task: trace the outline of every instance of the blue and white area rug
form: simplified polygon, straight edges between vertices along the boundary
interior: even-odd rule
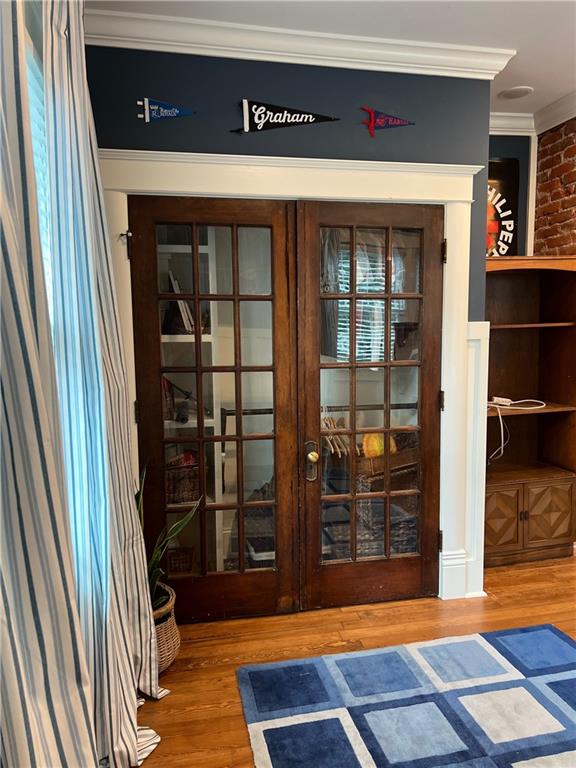
[[[257,768],[576,768],[576,643],[550,624],[450,638],[367,651],[239,668],[238,680]]]

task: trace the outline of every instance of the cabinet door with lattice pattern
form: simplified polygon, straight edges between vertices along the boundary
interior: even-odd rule
[[[574,505],[574,482],[563,482],[539,484],[533,483],[525,485],[525,508],[527,512],[527,519],[525,535],[525,547],[539,547],[547,545],[570,543],[574,537],[574,526],[575,520]]]
[[[522,506],[523,486],[520,484],[516,486],[493,487],[488,490],[486,497],[485,544],[487,554],[503,552],[512,552],[522,549],[523,544],[522,537],[522,524],[520,520]]]

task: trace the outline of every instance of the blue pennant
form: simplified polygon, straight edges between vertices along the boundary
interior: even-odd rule
[[[147,123],[158,120],[189,116],[194,114],[191,110],[184,107],[159,101],[145,96],[143,99],[137,101],[137,105],[143,108],[143,112],[138,114],[138,118],[143,120]]]

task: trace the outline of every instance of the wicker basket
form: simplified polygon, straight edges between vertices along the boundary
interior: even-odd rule
[[[178,627],[176,623],[174,614],[175,594],[174,590],[164,583],[158,582],[159,587],[167,593],[169,597],[168,602],[153,612],[156,630],[158,658],[158,672],[161,673],[167,669],[172,664],[176,657],[180,647],[180,635]]]
[[[167,465],[165,473],[166,491],[166,504],[172,505],[192,503],[200,498],[199,469],[197,465],[187,466],[171,466]]]

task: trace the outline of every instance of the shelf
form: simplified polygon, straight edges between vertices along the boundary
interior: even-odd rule
[[[542,481],[564,479],[573,479],[576,475],[574,472],[552,465],[542,463],[522,465],[520,464],[501,464],[496,462],[488,467],[486,476],[487,486],[505,484],[516,484],[522,482]]]
[[[157,244],[156,248],[157,250],[157,254],[183,254],[192,255],[193,244]],[[202,254],[210,254],[209,246],[205,245],[198,245],[198,252]]]
[[[196,339],[195,332],[190,334],[162,334],[161,339],[162,342],[171,343],[194,343]],[[214,340],[211,334],[202,334],[202,342],[210,343]]]
[[[553,270],[576,271],[576,255],[570,255],[568,256],[536,256],[528,257],[524,256],[508,257],[486,257],[486,271],[491,272],[517,270]]]
[[[164,427],[171,429],[184,429],[198,426],[197,425],[197,418],[189,418],[187,422],[180,422],[168,420],[164,420]],[[204,417],[204,426],[215,426],[215,422],[214,418],[208,417]]]
[[[576,406],[566,405],[549,402],[544,408],[529,410],[525,408],[502,408],[501,411],[503,417],[526,415],[533,416],[551,413],[555,413],[572,412],[576,411]],[[497,417],[498,413],[496,409],[491,406],[488,410],[488,417]]]
[[[490,326],[491,330],[527,329],[555,328],[576,327],[576,322],[549,322],[545,323],[522,323],[500,324],[494,324]]]

